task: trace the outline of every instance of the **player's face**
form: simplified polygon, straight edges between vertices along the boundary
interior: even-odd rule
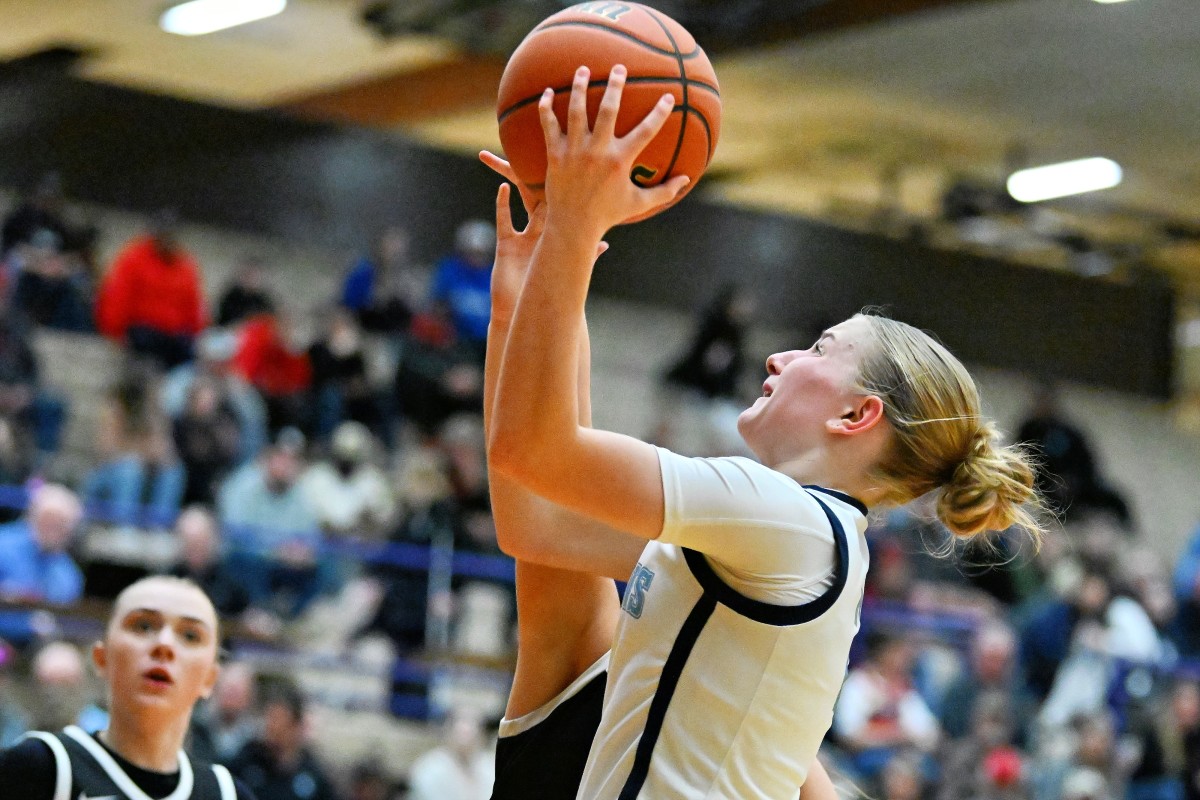
[[[861,355],[874,343],[868,320],[856,316],[831,328],[806,350],[794,350],[774,354],[767,359],[767,378],[763,386],[763,395],[741,414],[738,421],[739,431],[750,448],[766,465],[774,466],[797,457],[820,443],[830,421],[839,419],[850,411],[859,393],[856,388]]]
[[[133,587],[121,596],[108,627],[104,641],[96,645],[94,652],[96,664],[110,690],[113,705],[130,704],[137,709],[154,709],[173,714],[189,712],[196,701],[211,694],[217,675],[217,623],[211,602],[198,588],[175,582],[153,580]]]

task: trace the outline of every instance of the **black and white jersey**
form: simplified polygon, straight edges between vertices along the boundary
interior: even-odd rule
[[[857,631],[867,565],[865,506],[843,493],[801,485],[785,475],[745,458],[690,459],[659,449],[666,509],[661,537],[648,543],[627,587],[612,653],[603,712],[577,797],[588,800],[633,800],[637,798],[776,800],[796,798],[832,719],[835,701],[845,677],[851,641]]]
[[[537,709],[516,719],[501,720],[496,751],[495,779],[491,800],[574,800],[592,742],[600,720],[609,658],[606,653],[553,699]]]
[[[155,773],[140,769],[116,755],[92,736],[75,726],[69,726],[59,733],[29,732],[12,748],[0,755],[0,794],[24,800],[253,800],[253,795],[236,781],[223,766],[193,764],[184,752],[179,753],[179,772],[171,774]]]

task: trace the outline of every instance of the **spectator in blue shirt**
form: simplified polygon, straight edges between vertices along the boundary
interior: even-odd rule
[[[394,269],[402,269],[407,266],[408,246],[408,233],[401,227],[389,227],[383,231],[371,252],[362,256],[352,265],[343,282],[341,305],[359,314],[368,311],[378,299],[375,295],[376,290],[383,281],[384,273]]]
[[[456,233],[456,252],[442,259],[437,266],[431,291],[431,302],[444,306],[448,310],[459,339],[474,346],[481,362],[490,318],[490,285],[495,243],[495,229],[490,223],[480,220],[468,220],[459,226]]]
[[[82,507],[76,495],[61,485],[48,484],[38,489],[31,498],[27,514],[20,520],[0,527],[0,598],[65,605],[79,600],[83,590],[83,577],[81,571],[66,551],[82,517]]]
[[[220,489],[218,503],[220,520],[231,537],[233,545],[229,563],[232,571],[239,575],[253,605],[289,618],[297,616],[331,581],[330,565],[320,559],[321,538],[316,512],[299,479],[304,467],[305,437],[296,428],[284,428],[259,461],[244,466],[228,477]]]

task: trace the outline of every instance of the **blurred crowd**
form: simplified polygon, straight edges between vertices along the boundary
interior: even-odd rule
[[[355,662],[356,653],[377,663],[427,651],[502,661],[512,653],[512,576],[447,572],[429,551],[499,556],[489,506],[480,410],[494,231],[488,222],[465,221],[432,268],[413,262],[405,229],[390,228],[342,273],[337,295],[315,309],[300,306],[280,270],[255,254],[244,257],[215,299],[205,295],[204,266],[190,253],[172,213],[161,212],[107,264],[96,263],[97,230],[73,221],[56,180],[49,178],[6,216],[0,236],[0,486],[13,488],[0,510],[0,597],[12,608],[77,608],[115,593],[114,567],[83,542],[131,531],[169,543],[169,560],[157,567],[200,583],[241,642]],[[861,632],[823,756],[850,796],[960,800],[1197,800],[1200,788],[1200,531],[1172,564],[1156,556],[1134,508],[1105,475],[1088,437],[1046,388],[1037,393],[1016,436],[1039,455],[1039,486],[1060,519],[1040,545],[1017,535],[963,545],[953,541],[922,502],[879,517],[867,537],[873,556]],[[198,711],[190,744],[198,756],[223,761],[262,798],[487,798],[491,787],[488,723],[476,707],[446,708],[438,744],[399,776],[385,753],[330,770],[335,754],[316,747],[313,701],[289,675],[234,658],[226,666],[214,699]],[[696,456],[739,452],[732,424],[742,400],[753,297],[729,285],[699,314],[692,337],[662,375],[662,402],[652,440]],[[31,728],[103,727],[104,716],[80,649],[37,613],[0,616],[0,746]],[[104,337],[121,349],[120,369],[87,408],[44,380],[35,339],[48,329]],[[91,462],[63,466],[63,431],[74,413],[95,418]]]
[[[169,541],[170,564],[144,564],[193,579],[208,592],[236,635],[262,646],[342,658],[361,649],[377,668],[396,656],[437,650],[502,661],[512,647],[512,570],[475,577],[431,571],[429,550],[500,557],[489,509],[481,413],[484,345],[489,318],[494,228],[486,221],[466,220],[433,268],[412,262],[407,231],[392,227],[343,271],[336,296],[311,309],[265,259],[251,253],[241,260],[215,299],[205,295],[204,266],[188,249],[172,212],[160,212],[106,264],[96,263],[97,229],[75,223],[58,181],[51,175],[4,218],[0,248],[0,487],[8,487],[0,512],[0,600],[19,606],[82,608],[90,598],[111,598],[130,577],[130,558],[114,565],[87,544],[135,531],[147,552]],[[393,770],[368,762],[330,781],[306,747],[305,698],[296,686],[277,686],[273,675],[258,676],[264,692],[247,692],[245,663],[228,670],[231,697],[261,696],[225,721],[220,699],[199,718],[194,746],[218,753],[263,797],[392,797]],[[17,684],[0,711],[0,745],[27,728],[103,720],[80,652],[37,614],[0,615],[4,680]],[[417,762],[408,778],[411,797],[488,797],[491,783],[482,719],[468,709],[453,709],[444,747]],[[101,396],[76,398],[45,380],[36,338],[56,331],[106,338],[121,351],[119,366]],[[75,414],[91,419],[95,435],[85,464],[63,456],[66,422]],[[44,718],[43,692],[63,699],[64,713]],[[436,787],[461,782],[459,795]]]

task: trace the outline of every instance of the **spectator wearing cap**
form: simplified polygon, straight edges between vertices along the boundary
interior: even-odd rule
[[[232,369],[232,363],[238,344],[237,335],[229,329],[209,328],[196,341],[196,360],[176,367],[165,376],[160,389],[159,398],[163,411],[173,420],[177,420],[184,414],[193,382],[202,378],[211,380],[220,394],[219,404],[228,406],[237,418],[240,443],[236,460],[238,464],[248,463],[260,454],[268,442],[267,421],[267,409],[258,391]]]
[[[350,421],[339,425],[334,432],[330,448],[330,459],[313,464],[303,479],[305,490],[314,505],[320,526],[327,535],[360,538],[385,538],[394,520],[396,503],[386,475],[372,460],[374,442],[370,431],[361,423]]]
[[[242,577],[253,603],[290,617],[299,613],[320,593],[327,571],[317,556],[321,541],[317,516],[309,497],[299,482],[304,466],[305,437],[295,428],[285,428],[257,461],[244,465],[228,477],[218,493],[219,516],[234,545],[231,561]]]
[[[81,597],[83,590],[83,575],[67,551],[82,517],[82,507],[75,494],[63,486],[47,483],[32,495],[26,515],[20,520],[0,527],[0,597],[10,600],[19,600],[64,605],[73,603]]]
[[[155,218],[149,233],[134,239],[118,254],[101,284],[96,303],[96,322],[101,333],[167,369],[191,360],[194,340],[206,325],[205,302],[197,262],[178,240],[175,215],[161,211]]]
[[[272,312],[275,307],[274,301],[266,286],[266,265],[261,257],[251,255],[243,258],[237,266],[232,281],[225,290],[218,302],[216,325],[223,327],[233,326],[259,314]]]
[[[495,239],[495,227],[483,220],[473,219],[462,223],[456,231],[455,252],[441,260],[436,268],[431,289],[431,302],[446,307],[458,338],[471,345],[481,362],[490,318],[490,285]]]
[[[92,327],[87,299],[88,293],[87,282],[74,255],[64,252],[61,237],[47,228],[34,232],[29,241],[18,246],[11,256],[17,267],[17,271],[11,301],[13,307],[41,326],[76,332],[90,331]]]

